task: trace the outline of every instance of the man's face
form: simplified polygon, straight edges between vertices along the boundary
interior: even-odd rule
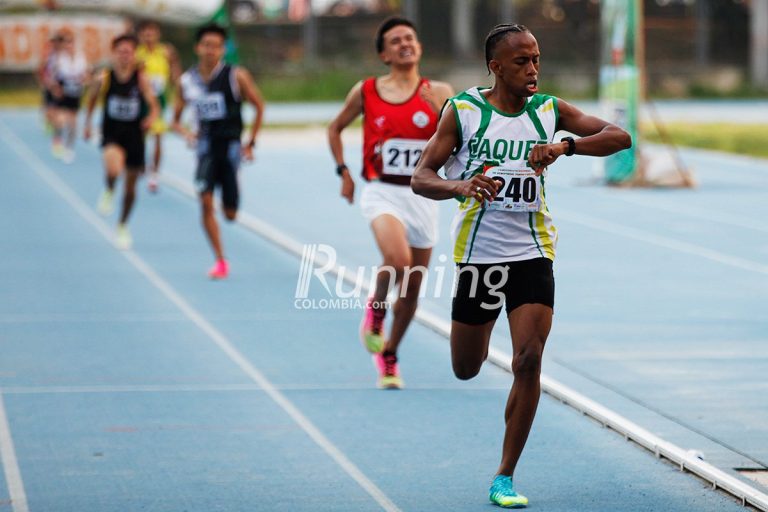
[[[397,65],[418,64],[422,54],[422,47],[418,40],[417,35],[414,29],[405,25],[398,25],[385,32],[383,36],[383,49],[379,56],[385,64],[392,65]]]
[[[154,25],[148,25],[139,30],[138,36],[140,43],[150,45],[156,44],[160,38],[160,31],[158,27]]]
[[[62,37],[60,45],[60,49],[67,52],[73,53],[75,49],[74,40],[73,36],[66,36]]]
[[[131,67],[135,62],[135,47],[133,43],[129,41],[121,41],[113,50],[113,58],[117,66],[122,67]]]
[[[225,52],[225,40],[220,34],[212,33],[205,33],[195,47],[197,56],[200,60],[200,62],[209,65],[214,65],[220,61],[223,57]]]
[[[497,45],[494,58],[490,61],[489,67],[499,81],[515,95],[521,97],[533,96],[538,90],[537,85],[540,53],[537,42],[533,35],[527,31],[520,33],[510,33]]]

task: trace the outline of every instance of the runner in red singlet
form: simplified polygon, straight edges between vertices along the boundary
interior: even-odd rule
[[[422,280],[437,238],[437,209],[435,203],[414,194],[410,188],[410,178],[427,140],[434,134],[440,109],[454,91],[448,84],[424,79],[418,74],[422,50],[413,24],[405,18],[389,18],[379,27],[375,45],[381,59],[389,68],[389,74],[360,81],[350,90],[343,107],[328,129],[329,144],[342,181],[341,194],[350,204],[354,201],[355,182],[345,163],[341,132],[360,115],[364,115],[363,169],[362,176],[367,183],[360,200],[363,214],[370,224],[383,260],[376,277],[376,287],[367,302],[361,328],[361,339],[368,350],[374,354],[374,361],[379,374],[378,385],[383,388],[401,388],[403,384],[397,366],[397,349],[415,312]],[[393,307],[392,323],[388,337],[384,331],[387,293],[396,282],[401,290]]]

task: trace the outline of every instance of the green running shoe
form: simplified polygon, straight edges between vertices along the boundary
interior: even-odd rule
[[[379,353],[383,350],[385,342],[384,336],[384,320],[387,309],[381,308],[373,308],[372,299],[368,299],[365,306],[364,315],[360,327],[360,337],[364,347],[371,353],[375,354]]]
[[[489,491],[489,500],[495,504],[504,508],[525,508],[528,504],[528,499],[524,496],[520,495],[515,492],[513,482],[511,477],[503,475],[497,475],[492,484]]]
[[[382,389],[402,389],[404,384],[399,372],[397,361],[397,356],[393,353],[381,352],[373,354],[373,360],[379,374],[377,386]]]

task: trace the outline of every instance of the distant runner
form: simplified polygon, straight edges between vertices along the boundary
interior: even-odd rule
[[[217,261],[207,274],[212,279],[225,279],[229,274],[229,264],[225,256],[214,211],[213,193],[218,186],[221,190],[222,206],[225,218],[229,221],[235,220],[239,205],[238,171],[241,159],[252,160],[257,135],[261,127],[264,109],[264,101],[249,72],[242,67],[225,64],[223,60],[227,34],[225,28],[210,23],[197,31],[195,51],[199,62],[182,75],[176,97],[173,128],[189,141],[196,142],[198,161],[196,175],[196,184],[200,197],[204,229]],[[256,108],[256,117],[245,144],[241,144],[243,125],[240,108],[244,99]],[[196,135],[181,124],[182,111],[189,102],[196,107],[199,131]]]
[[[145,160],[144,136],[146,131],[159,115],[159,108],[148,80],[138,69],[135,54],[138,42],[134,35],[120,35],[112,41],[112,66],[104,70],[91,87],[88,99],[84,136],[87,140],[92,136],[91,119],[97,102],[101,99],[103,104],[102,133],[102,148],[106,182],[106,188],[98,202],[98,210],[103,215],[109,215],[113,210],[113,196],[118,177],[126,170],[122,207],[117,232],[117,245],[122,249],[129,249],[132,245],[132,238],[127,223],[135,201],[137,180],[144,170]],[[141,116],[143,111],[149,111],[145,118]]]
[[[162,154],[162,137],[167,128],[163,115],[167,104],[171,85],[177,82],[181,74],[181,64],[175,48],[170,44],[161,41],[161,32],[159,24],[152,20],[145,20],[138,25],[137,32],[139,43],[136,53],[140,68],[147,77],[151,85],[160,108],[160,115],[150,128],[148,134],[153,140],[153,147],[152,157],[148,170],[148,189],[152,192],[156,192],[158,188],[158,176]]]

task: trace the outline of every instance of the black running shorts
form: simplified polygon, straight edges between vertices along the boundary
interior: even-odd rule
[[[145,140],[140,128],[132,128],[130,129],[118,129],[107,131],[102,135],[102,148],[108,145],[113,144],[122,148],[125,152],[126,168],[132,171],[143,171],[145,164]]]
[[[490,264],[457,264],[456,286],[452,306],[452,320],[471,325],[480,325],[496,319],[504,305],[507,313],[524,304],[542,304],[553,308],[555,286],[553,272],[552,261],[546,258],[538,258],[529,260]]]
[[[81,97],[79,96],[75,97],[66,95],[59,98],[54,98],[54,105],[59,108],[76,112],[80,107]]]
[[[198,194],[213,192],[218,185],[221,189],[221,197],[224,207],[230,209],[237,209],[239,205],[239,189],[237,176],[241,155],[241,144],[239,139],[199,139],[198,144],[198,164],[195,181]]]
[[[44,89],[42,95],[43,93],[43,105],[46,107],[50,107],[55,106],[56,102],[56,100],[52,94],[49,89]]]

